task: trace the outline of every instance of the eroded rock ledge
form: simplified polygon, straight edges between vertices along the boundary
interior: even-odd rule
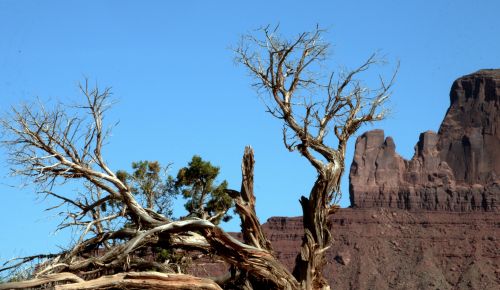
[[[428,131],[420,134],[419,140],[415,147],[415,154],[411,160],[406,160],[397,154],[394,140],[390,137],[385,138],[383,130],[373,130],[365,133],[357,138],[354,158],[350,171],[350,198],[352,207],[365,208],[381,207],[414,210],[422,209],[429,210],[440,210],[464,212],[471,211],[499,211],[500,196],[500,70],[482,70],[460,78],[453,83],[450,95],[450,106],[438,132]]]

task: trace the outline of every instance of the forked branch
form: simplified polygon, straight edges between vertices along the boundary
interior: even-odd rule
[[[271,97],[266,104],[267,111],[283,123],[282,139],[285,146],[289,151],[297,151],[308,160],[318,173],[318,177],[308,197],[302,197],[300,201],[303,211],[304,233],[303,244],[294,269],[294,274],[303,289],[329,289],[328,285],[322,274],[322,268],[325,263],[324,254],[331,244],[331,235],[328,227],[327,218],[330,213],[335,211],[336,205],[331,203],[339,200],[340,179],[344,170],[344,163],[347,141],[363,124],[381,120],[385,117],[384,103],[390,95],[397,69],[387,83],[381,76],[379,88],[373,89],[367,88],[359,79],[360,75],[379,62],[377,55],[373,54],[357,68],[347,72],[325,74],[321,69],[328,54],[329,44],[322,39],[324,31],[318,27],[313,31],[301,33],[292,39],[283,38],[279,33],[278,28],[272,29],[266,27],[260,30],[262,37],[244,36],[240,45],[235,49],[236,61],[244,65],[256,81],[253,85]],[[333,131],[332,138],[327,137]]]

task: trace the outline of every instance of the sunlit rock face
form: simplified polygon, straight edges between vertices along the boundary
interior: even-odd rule
[[[453,83],[450,95],[450,106],[438,132],[428,131],[420,134],[419,140],[415,147],[415,154],[411,160],[406,160],[396,153],[394,140],[390,137],[385,138],[383,130],[374,130],[365,133],[357,138],[354,158],[350,171],[350,194],[352,206],[364,208],[381,207],[414,210],[422,209],[429,210],[440,210],[464,212],[471,211],[497,211],[500,194],[500,70],[482,70],[473,74],[462,77]]]

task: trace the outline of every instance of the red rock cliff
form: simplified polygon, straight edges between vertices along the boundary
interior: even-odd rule
[[[500,250],[499,213],[493,212],[408,211],[401,209],[377,208],[349,208],[341,209],[330,218],[333,243],[327,252],[327,264],[323,272],[333,289],[368,290],[403,289],[430,289],[434,290],[477,289],[500,289]],[[301,218],[273,217],[264,224],[264,229],[280,260],[292,269],[301,241],[303,231]]]
[[[454,81],[450,95],[450,106],[438,132],[427,131],[421,134],[415,149],[415,154],[411,160],[406,160],[396,153],[394,140],[390,137],[385,138],[383,130],[375,130],[364,133],[356,141],[355,155],[350,171],[350,195],[352,207],[370,208],[375,207],[384,207],[414,210],[422,209],[429,210],[466,211],[497,211],[500,195],[500,70],[482,70]]]

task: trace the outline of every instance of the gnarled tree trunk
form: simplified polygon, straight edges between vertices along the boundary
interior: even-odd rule
[[[318,177],[311,191],[309,198],[302,196],[300,201],[303,212],[303,219],[304,235],[300,251],[296,259],[296,263],[293,273],[297,280],[301,281],[302,289],[330,289],[329,284],[323,276],[322,270],[326,263],[325,254],[331,243],[331,235],[328,221],[328,217],[332,210],[330,202],[332,192],[338,188],[342,169],[330,166],[329,169],[325,168],[325,175],[321,174]]]

